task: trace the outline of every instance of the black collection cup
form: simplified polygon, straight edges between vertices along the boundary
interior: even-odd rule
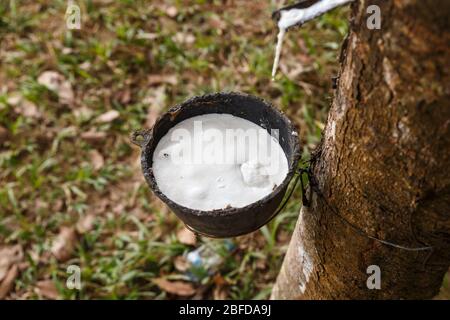
[[[203,235],[215,238],[222,238],[238,236],[252,232],[262,227],[274,217],[292,179],[296,172],[301,153],[297,130],[288,118],[279,110],[264,100],[248,94],[231,92],[221,93],[223,92],[194,97],[169,109],[166,113],[159,117],[152,129],[135,131],[131,136],[131,141],[141,147],[141,165],[144,176],[148,184],[155,194],[193,231]],[[197,210],[185,207],[169,199],[159,188],[154,176],[152,166],[153,153],[161,138],[175,125],[189,118],[211,113],[230,114],[248,120],[266,129],[270,134],[272,129],[278,129],[278,140],[287,158],[289,170],[281,185],[277,186],[270,194],[259,200],[244,207],[238,208],[230,207],[208,211]]]

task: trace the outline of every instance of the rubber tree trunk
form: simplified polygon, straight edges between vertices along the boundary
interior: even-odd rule
[[[431,298],[437,294],[450,262],[450,84],[449,23],[450,1],[403,0],[393,1],[357,1],[352,6],[351,28],[341,54],[341,70],[337,88],[322,140],[312,164],[313,175],[318,193],[313,191],[311,207],[302,209],[283,264],[272,294],[273,299],[414,299]],[[407,247],[433,246],[433,251],[409,251],[392,247],[365,237],[340,219],[337,213],[366,234]],[[366,8],[373,4],[380,6],[382,22],[380,30],[368,30]],[[368,289],[367,282],[373,271],[366,269],[372,265],[379,266],[381,273],[381,289]]]

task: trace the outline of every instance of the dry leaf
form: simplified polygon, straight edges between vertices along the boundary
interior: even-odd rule
[[[227,28],[227,24],[217,15],[213,15],[215,16],[211,16],[208,20],[209,23],[212,28],[218,30],[224,30]]]
[[[49,203],[39,198],[34,201],[34,208],[37,210],[41,210],[50,208],[49,207]]]
[[[150,33],[144,32],[141,30],[139,30],[137,36],[135,36],[139,39],[150,40],[154,40],[158,38],[158,34],[156,33]]]
[[[97,143],[103,141],[106,137],[106,133],[102,131],[95,131],[91,130],[86,132],[81,133],[80,137],[84,140],[85,140],[92,143]]]
[[[165,87],[166,86],[159,86],[159,87],[148,92],[142,102],[145,104],[154,105],[160,106],[164,104],[166,98]]]
[[[168,16],[172,18],[176,17],[178,13],[178,11],[176,7],[174,6],[171,6],[167,7],[165,11]]]
[[[39,253],[39,250],[35,247],[33,247],[33,249],[29,251],[29,255],[31,259],[35,264],[39,264],[41,257]]]
[[[94,213],[98,214],[105,213],[106,210],[110,202],[109,199],[105,198],[101,198],[99,199],[95,199],[94,203],[92,207]]]
[[[146,123],[146,127],[148,128],[152,128],[156,121],[160,115],[160,110],[159,108],[155,106],[156,107],[150,107],[147,116]]]
[[[58,261],[64,261],[68,260],[71,256],[75,248],[76,240],[76,235],[74,227],[62,227],[59,234],[54,240],[51,249],[52,254],[56,257]]]
[[[177,232],[177,237],[180,243],[194,246],[196,243],[196,235],[191,231],[185,227],[184,227]]]
[[[90,160],[94,169],[96,171],[101,169],[104,165],[104,160],[103,156],[100,152],[95,149],[94,149],[89,152]]]
[[[68,47],[64,47],[61,52],[66,55],[72,54],[73,50],[72,48]]]
[[[278,231],[277,240],[280,244],[285,244],[289,243],[290,237],[291,237],[290,233],[287,232],[281,229],[279,233]]]
[[[62,210],[64,205],[64,204],[63,200],[59,199],[57,199],[53,202],[52,209],[54,212],[58,212]]]
[[[188,33],[179,32],[175,34],[173,38],[174,41],[180,44],[185,44],[190,45],[194,43],[196,39],[194,35],[189,33]]]
[[[219,273],[215,275],[214,274],[213,281],[215,285],[215,286],[213,290],[213,296],[215,300],[224,300],[227,298],[227,294],[226,285],[228,284],[226,280],[224,279],[220,273]]]
[[[218,274],[214,275],[213,280],[216,286],[223,286],[227,285],[227,282],[219,272]]]
[[[80,69],[85,70],[86,70],[86,71],[90,69],[91,65],[92,64],[88,61],[84,61],[86,62],[81,63],[79,66]]]
[[[22,100],[22,96],[18,93],[13,93],[9,95],[7,99],[7,103],[12,106],[17,106]]]
[[[214,300],[226,300],[227,298],[227,292],[226,287],[225,287],[219,286],[221,287],[214,287],[213,292],[213,296]]]
[[[81,218],[77,223],[76,227],[77,231],[79,234],[83,234],[92,230],[94,226],[95,220],[95,216],[92,214],[87,214],[87,215]]]
[[[50,299],[55,300],[59,298],[59,293],[53,281],[51,280],[42,280],[37,283],[36,286],[35,290],[37,294],[47,299]]]
[[[174,265],[177,270],[181,272],[184,272],[188,270],[190,266],[190,264],[184,256],[177,256],[174,260]]]
[[[60,102],[66,104],[71,104],[74,99],[74,94],[70,82],[66,80],[64,76],[57,72],[53,71],[44,71],[38,78],[38,83],[57,93]]]
[[[192,44],[196,41],[196,37],[192,34],[186,34],[184,38],[184,43],[188,44]]]
[[[264,259],[257,259],[255,263],[256,270],[257,269],[262,270],[266,269],[267,265],[266,264],[266,260]]]
[[[118,215],[123,214],[124,212],[124,208],[125,210],[126,205],[122,203],[117,203],[119,204],[114,205],[112,209],[112,212]]]
[[[20,262],[23,258],[23,251],[21,246],[19,245],[16,245],[8,247],[4,247],[0,249],[0,281],[2,281],[6,276],[8,272],[8,271],[12,265]]]
[[[119,101],[123,104],[128,104],[131,100],[131,91],[129,87],[126,88],[120,92],[119,91],[118,97]]]
[[[14,283],[14,282],[17,277],[19,272],[18,269],[17,265],[13,265],[5,276],[3,280],[4,281],[0,281],[0,300],[5,298],[10,291],[12,290]]]
[[[164,84],[176,85],[178,82],[177,76],[175,75],[156,74],[152,74],[147,77],[149,85],[151,86],[155,85]]]
[[[146,97],[143,101],[144,103],[149,105],[149,110],[147,115],[146,126],[149,128],[153,127],[154,124],[156,120],[159,116],[161,112],[166,97],[165,92],[165,88],[164,86],[160,86],[149,94]]]
[[[193,288],[192,284],[186,282],[178,281],[169,281],[163,278],[156,278],[158,279],[153,279],[153,281],[160,289],[169,293],[184,297],[191,296],[195,293],[195,289]]]
[[[7,140],[9,134],[7,129],[1,126],[0,127],[0,144],[1,144]]]
[[[14,108],[15,112],[28,118],[40,118],[43,116],[42,115],[35,104],[27,100],[23,100],[19,105]]]
[[[81,106],[81,107],[74,110],[73,113],[76,118],[82,121],[86,121],[91,119],[93,115],[93,110],[85,106]]]
[[[120,113],[116,110],[111,110],[104,113],[102,114],[96,118],[96,122],[103,123],[107,123],[111,122],[116,119],[120,116]]]

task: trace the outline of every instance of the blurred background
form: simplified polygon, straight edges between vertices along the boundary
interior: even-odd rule
[[[217,91],[242,91],[265,98],[281,109],[298,125],[305,159],[319,142],[332,96],[332,79],[337,73],[340,46],[347,32],[348,8],[338,9],[287,33],[276,82],[270,80],[277,30],[270,13],[282,5],[281,1],[209,0],[179,0],[157,1],[111,0],[71,1],[81,9],[81,30],[69,30],[66,23],[67,1],[35,1],[1,0],[0,5],[0,298],[13,299],[174,299],[178,298],[211,299],[267,299],[285,254],[301,203],[299,189],[295,192],[284,211],[259,231],[235,239],[215,240],[193,235],[179,221],[149,190],[140,171],[140,150],[129,142],[129,133],[135,129],[150,128],[158,116],[168,108],[192,96]],[[71,290],[66,285],[70,265],[81,267],[81,290]],[[450,298],[448,276],[442,288],[441,298]]]

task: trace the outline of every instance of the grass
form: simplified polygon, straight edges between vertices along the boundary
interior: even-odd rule
[[[286,73],[279,73],[276,82],[271,82],[270,77],[276,33],[270,14],[274,8],[270,1],[207,1],[201,0],[153,2],[143,1],[76,1],[82,9],[82,30],[67,30],[64,19],[66,1],[9,1],[0,2],[0,126],[7,134],[7,139],[0,141],[0,243],[7,245],[21,244],[24,252],[19,274],[7,298],[49,298],[49,293],[38,289],[40,281],[50,280],[60,299],[156,299],[177,298],[176,294],[163,290],[152,280],[160,278],[186,281],[195,291],[194,298],[265,299],[269,296],[298,215],[301,199],[298,189],[284,211],[271,222],[255,233],[233,239],[215,240],[200,237],[195,245],[185,244],[176,236],[182,225],[168,209],[153,196],[142,177],[139,166],[139,150],[130,144],[129,135],[132,130],[146,127],[154,116],[193,95],[225,90],[242,91],[266,98],[285,111],[299,127],[306,157],[319,141],[331,97],[331,77],[337,73],[338,50],[347,30],[347,10],[341,8],[289,33],[283,50],[282,67]],[[90,215],[95,218],[89,232],[78,234],[67,259],[58,259],[50,253],[62,227],[72,227]],[[68,104],[61,103],[58,92],[38,83],[39,76],[45,71],[55,71],[73,87],[74,99]],[[204,266],[184,268],[177,263],[198,247],[208,248],[218,262],[208,269]],[[65,286],[68,265],[81,266],[82,290],[69,290]],[[117,110],[119,117],[101,124],[95,119],[109,110]]]

